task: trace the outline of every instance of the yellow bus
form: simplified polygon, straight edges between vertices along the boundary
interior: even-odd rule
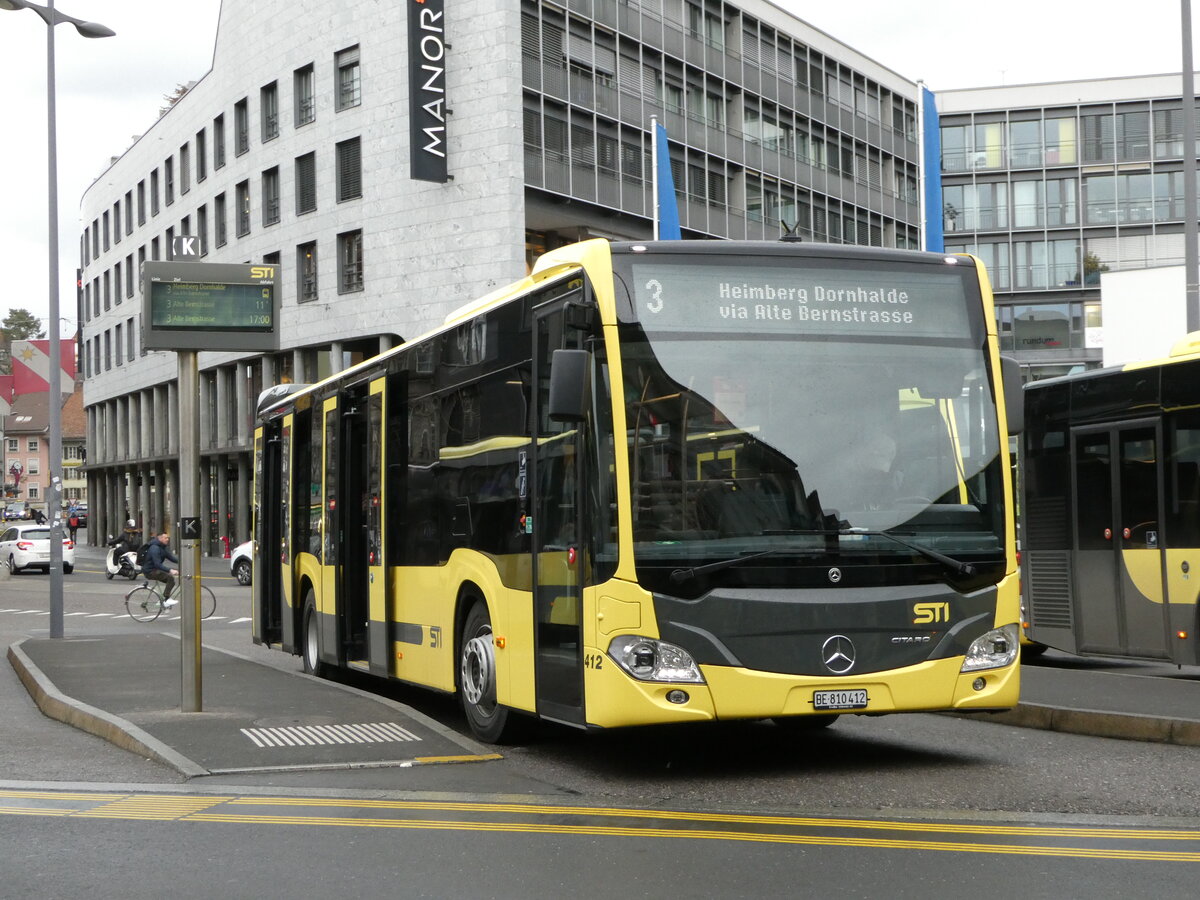
[[[786,725],[827,725],[842,713],[1008,709],[1018,700],[1019,605],[1005,405],[990,290],[983,267],[972,257],[786,242],[615,242],[592,240],[546,253],[528,277],[453,313],[441,328],[314,385],[282,385],[263,394],[255,440],[254,640],[297,654],[314,674],[340,667],[458,694],[474,734],[486,741],[510,740],[533,717],[587,729],[767,717]]]
[[[1163,660],[1182,665],[1200,665],[1199,581],[1191,581],[1191,570],[1200,566],[1200,334],[1195,333],[1177,345],[1168,358],[1093,371],[1031,383],[1025,389],[1026,421],[1021,457],[1024,499],[1022,521],[1023,567],[1027,581],[1026,631],[1030,641],[1079,655]]]

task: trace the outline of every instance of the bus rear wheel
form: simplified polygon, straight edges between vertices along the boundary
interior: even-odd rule
[[[497,702],[497,691],[493,634],[486,604],[476,599],[465,617],[460,635],[459,648],[459,692],[463,709],[472,731],[480,740],[491,743],[501,743],[513,740],[519,727],[518,716]]]
[[[318,619],[315,608],[315,598],[311,589],[306,594],[304,607],[303,622],[303,632],[302,659],[304,672],[319,677],[324,677],[326,673],[325,664],[320,660],[319,646]]]

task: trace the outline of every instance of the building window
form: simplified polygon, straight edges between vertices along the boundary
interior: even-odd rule
[[[135,343],[134,318],[129,318],[126,324],[127,346],[127,359],[132,362],[135,358]]]
[[[180,165],[180,193],[185,194],[189,192],[190,188],[190,147],[187,143],[180,147],[179,155]]]
[[[317,246],[317,242],[313,241],[297,246],[298,302],[310,302],[318,299]]]
[[[339,142],[336,146],[337,201],[339,202],[362,197],[360,138],[356,137],[345,141]]]
[[[133,227],[133,216],[132,191],[127,191],[125,194],[125,234],[128,235],[132,233]]]
[[[207,207],[201,204],[197,211],[197,235],[199,243],[199,252],[201,256],[207,255],[208,225],[208,220]]]
[[[295,71],[294,76],[295,116],[295,126],[299,127],[314,121],[316,116],[315,99],[314,72],[313,64],[311,63]]]
[[[226,197],[224,193],[220,193],[214,199],[214,238],[217,247],[223,247],[227,242],[227,232]]]
[[[276,81],[262,87],[260,94],[261,100],[261,120],[262,140],[264,144],[278,137],[279,133],[278,106],[278,91]]]
[[[339,278],[338,293],[344,293],[362,291],[364,286],[362,231],[356,230],[338,235],[338,260]]]
[[[248,100],[244,98],[235,104],[235,155],[241,155],[249,151],[249,135]]]
[[[39,439],[35,438],[30,438],[27,442],[27,452],[39,452]],[[34,461],[34,465],[36,466],[36,461]]]
[[[248,180],[238,183],[235,190],[236,212],[236,234],[240,237],[250,234],[250,192]]]
[[[336,107],[339,111],[360,105],[361,99],[360,68],[359,46],[356,45],[340,51],[336,54],[337,88]]]
[[[151,198],[151,216],[157,216],[160,210],[159,201],[159,179],[158,170],[154,169],[151,174],[150,192]]]
[[[277,166],[262,172],[262,220],[264,226],[276,224],[280,221],[280,198],[279,193],[280,187],[279,170]]]
[[[121,293],[122,289],[122,268],[120,262],[115,262],[113,269],[114,293],[116,304],[119,305],[122,301]]]
[[[217,169],[224,167],[226,161],[225,146],[225,125],[223,113],[215,117],[213,123],[214,145],[214,168]]]
[[[32,458],[27,458],[26,475],[40,475],[40,460],[36,457],[30,457]]]
[[[34,483],[32,482],[28,484],[27,489],[28,499],[33,500],[40,500],[40,483]]]
[[[121,220],[120,201],[116,201],[113,207],[113,237],[114,243],[119,243],[122,237]]]
[[[309,153],[296,159],[295,163],[296,167],[296,193],[297,215],[301,215],[313,211],[317,208],[316,181],[315,153]]]
[[[10,453],[15,453],[19,452],[19,439],[11,438],[7,440],[7,451]]]
[[[119,322],[115,327],[114,331],[115,337],[115,365],[119,367],[123,364],[122,345],[123,325]]]
[[[146,202],[145,181],[138,181],[137,190],[137,198],[138,220],[139,226],[144,225],[146,221]]]
[[[110,219],[109,214],[107,211],[102,214],[103,230],[103,249],[106,251],[110,249]]]
[[[196,177],[198,182],[206,180],[207,174],[207,149],[206,130],[202,128],[195,136],[196,150]]]
[[[126,288],[125,292],[128,299],[134,297],[134,288],[135,272],[132,252],[126,258]]]
[[[168,157],[164,162],[164,184],[165,202],[168,206],[173,204],[174,200],[174,161],[173,157]]]

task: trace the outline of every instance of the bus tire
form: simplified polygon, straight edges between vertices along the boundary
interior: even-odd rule
[[[302,653],[303,671],[317,677],[326,677],[326,665],[320,660],[319,649],[319,642],[318,619],[315,607],[315,599],[311,588],[306,592],[303,619],[303,636]]]
[[[519,716],[496,701],[497,691],[493,635],[487,607],[483,600],[467,600],[471,605],[463,621],[459,642],[458,688],[462,707],[473,734],[482,741],[490,743],[504,743],[513,740],[518,729]]]

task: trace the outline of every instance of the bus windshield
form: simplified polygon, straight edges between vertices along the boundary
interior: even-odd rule
[[[909,566],[889,579],[953,577],[956,569],[937,560],[1000,564],[1003,560],[1004,507],[998,429],[977,274],[971,264],[953,266],[922,256],[919,263],[778,256],[752,259],[708,253],[683,259],[677,255],[618,257],[617,280],[628,290],[628,309],[620,331],[631,479],[634,548],[639,577],[654,585],[664,573],[687,571],[761,553],[746,565],[719,566],[723,583],[753,585],[773,569],[838,565]]]

